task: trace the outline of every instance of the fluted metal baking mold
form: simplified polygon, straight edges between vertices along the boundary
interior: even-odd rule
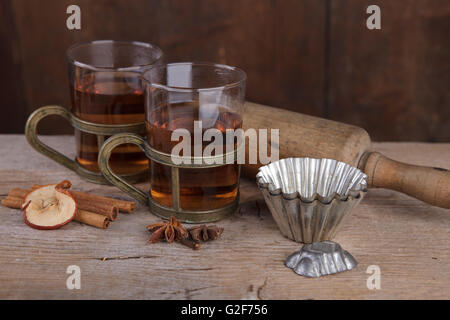
[[[357,261],[355,259],[348,251],[344,250],[338,243],[331,241],[322,241],[304,245],[300,251],[295,252],[286,258],[285,265],[296,273],[306,277],[320,277],[325,275],[334,274],[353,269],[357,265]]]
[[[297,158],[289,158],[277,161],[261,168],[257,175],[257,183],[262,192],[267,205],[282,234],[290,239],[298,242],[309,243],[333,239],[343,220],[362,199],[367,191],[366,175],[356,168],[335,160],[327,159]]]
[[[281,194],[287,199],[292,199],[298,197],[305,202],[311,202],[317,199],[324,203],[329,203],[334,198],[345,200],[349,195],[356,196],[361,191],[367,189],[367,175],[358,169],[343,162],[330,159],[298,158],[286,158],[261,167],[257,175],[258,184],[262,187],[267,187],[272,195]]]

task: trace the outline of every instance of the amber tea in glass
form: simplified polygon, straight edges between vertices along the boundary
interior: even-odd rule
[[[92,42],[76,44],[68,50],[67,54],[69,65],[69,76],[72,107],[71,112],[80,119],[93,123],[115,125],[139,123],[144,121],[145,105],[143,84],[140,77],[143,72],[161,61],[162,53],[160,49],[147,43],[135,42],[107,41],[94,41]],[[138,147],[134,145],[127,144],[114,149],[110,159],[110,165],[118,174],[133,174],[148,169],[148,160]],[[99,148],[108,136],[101,137],[75,129],[78,163],[88,171],[99,172],[97,161]]]
[[[167,154],[171,154],[173,148],[180,140],[173,141],[172,134],[176,129],[186,129],[192,137],[190,150],[194,150],[195,143],[200,143],[203,151],[210,141],[197,141],[193,138],[194,130],[194,121],[201,121],[202,127],[202,136],[207,129],[216,128],[223,137],[223,151],[227,150],[226,143],[233,143],[233,148],[237,148],[236,141],[227,141],[225,136],[227,131],[242,128],[242,112],[245,90],[245,73],[239,69],[222,65],[203,63],[177,63],[164,66],[155,67],[143,74],[147,83],[146,96],[146,119],[147,137],[149,145],[158,150]],[[213,210],[224,207],[236,200],[238,194],[239,174],[239,165],[234,163],[211,168],[179,168],[180,207],[184,210],[197,211]],[[150,197],[163,206],[172,207],[172,184],[171,167],[152,161],[150,171]]]
[[[223,150],[226,150],[226,139],[225,134],[228,129],[237,129],[242,128],[242,117],[237,113],[229,111],[225,108],[218,107],[218,114],[213,118],[200,116],[200,107],[198,102],[187,102],[183,103],[176,103],[169,106],[163,106],[150,114],[146,122],[148,142],[152,146],[162,152],[171,153],[172,148],[180,141],[171,141],[171,135],[177,129],[187,129],[193,137],[194,131],[194,121],[201,119],[203,124],[202,129],[202,136],[207,129],[214,128],[220,130],[223,136]],[[208,210],[222,207],[232,202],[237,197],[239,168],[237,164],[229,164],[214,168],[188,169],[180,169],[179,175],[180,187],[180,203],[182,208],[188,210]],[[151,167],[151,197],[163,205],[171,206],[172,202],[171,169],[167,166],[154,162]],[[210,142],[202,142],[202,151],[206,146]],[[194,141],[191,139],[191,150],[194,150]]]

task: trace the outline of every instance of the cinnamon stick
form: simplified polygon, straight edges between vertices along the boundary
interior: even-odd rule
[[[76,221],[103,229],[106,229],[109,225],[109,220],[106,216],[100,215],[99,214],[87,211],[78,209],[74,218]]]
[[[11,208],[21,209],[23,199],[18,197],[7,196],[6,198],[2,199],[1,204],[4,206]]]
[[[109,226],[109,222],[108,217],[92,212],[87,211],[78,209],[74,218],[74,220],[85,224],[93,226],[98,228],[105,229]],[[9,195],[1,201],[2,205],[8,207],[17,209],[21,209],[22,204],[23,200],[23,197],[17,197]],[[16,188],[13,194],[18,194],[19,192]],[[27,193],[27,190],[22,189]]]
[[[119,210],[115,207],[106,203],[98,203],[89,201],[84,199],[85,200],[79,200],[75,199],[77,206],[78,209],[83,210],[94,212],[101,215],[106,216],[109,220],[113,221],[117,219],[118,211]]]
[[[24,189],[20,188],[13,188],[15,189],[11,189],[8,194],[8,197],[16,197],[21,198],[23,199],[29,191],[29,190]]]
[[[86,193],[72,190],[69,190],[76,201],[94,201],[98,203],[106,203],[111,205],[117,208],[120,212],[129,213],[133,213],[136,208],[136,203],[133,201],[128,201],[96,195]],[[37,188],[42,185],[33,184],[32,188]]]
[[[80,192],[76,192],[76,196],[72,191],[69,190],[74,197],[77,204],[77,208],[83,210],[93,212],[105,216],[112,221],[117,219],[118,212],[118,208],[111,203],[104,201],[98,201],[92,198],[86,197],[85,196],[79,197]],[[14,188],[9,191],[8,196],[25,198],[23,197],[30,191],[25,189],[19,188]],[[32,190],[39,187],[39,185],[34,185]]]
[[[132,201],[128,201],[122,200],[90,194],[77,191],[70,190],[71,194],[72,194],[76,201],[86,200],[87,201],[92,201],[97,202],[108,203],[117,208],[121,212],[129,213],[133,213],[136,207],[136,203]]]

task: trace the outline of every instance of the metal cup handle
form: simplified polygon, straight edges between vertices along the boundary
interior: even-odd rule
[[[146,152],[146,146],[147,142],[141,137],[137,135],[128,133],[124,133],[120,134],[117,134],[107,139],[103,144],[99,152],[98,161],[99,168],[104,177],[111,183],[143,204],[148,206],[149,199],[148,195],[143,191],[132,185],[113,172],[109,165],[109,159],[113,150],[118,146],[124,144],[133,144],[139,146],[143,152]]]
[[[235,162],[240,151],[243,152],[243,143],[236,149],[227,153],[211,156],[182,156],[166,153],[156,149],[149,145],[145,139],[140,136],[129,133],[121,133],[108,138],[103,144],[99,152],[98,163],[101,172],[106,180],[148,207],[151,212],[163,218],[168,219],[172,216],[176,216],[179,220],[189,223],[199,223],[216,221],[236,211],[239,204],[239,192],[234,201],[223,207],[215,209],[200,211],[185,210],[181,208],[180,203],[181,194],[180,190],[179,169],[183,168],[188,169],[209,168],[218,167]],[[172,206],[168,207],[160,204],[148,194],[132,185],[113,172],[109,165],[109,159],[113,150],[118,146],[124,144],[133,144],[138,146],[150,160],[171,167],[172,202]]]
[[[29,117],[26,123],[25,130],[25,134],[28,141],[31,146],[36,150],[42,154],[50,158],[71,170],[76,171],[78,166],[76,162],[45,144],[37,137],[37,126],[40,121],[44,118],[51,115],[57,115],[62,117],[71,123],[72,119],[70,112],[66,109],[60,106],[54,105],[49,105],[40,108],[33,112]]]
[[[95,183],[107,184],[109,182],[98,172],[93,172],[86,169],[75,160],[71,159],[48,146],[38,139],[37,134],[37,125],[42,119],[50,115],[57,115],[62,117],[68,121],[71,126],[83,132],[96,135],[98,145],[102,144],[106,136],[111,136],[115,134],[124,132],[139,133],[145,132],[145,122],[137,123],[113,125],[96,123],[89,122],[78,118],[61,106],[49,105],[40,108],[32,113],[28,119],[25,128],[25,134],[30,145],[37,151],[69,169],[75,172],[88,181]],[[128,181],[141,181],[148,176],[147,169],[141,172],[125,175]]]

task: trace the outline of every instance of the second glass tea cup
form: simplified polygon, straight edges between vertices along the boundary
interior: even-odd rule
[[[242,128],[242,119],[246,77],[245,72],[237,68],[213,63],[196,63],[189,62],[154,66],[142,75],[145,85],[145,121],[147,133],[147,141],[138,135],[128,134],[120,134],[107,139],[99,154],[99,167],[106,179],[150,207],[150,211],[165,218],[172,216],[186,222],[202,222],[218,220],[234,212],[238,208],[240,166],[236,161],[236,154],[239,147],[237,134],[229,141],[227,134],[232,137],[235,131]],[[150,188],[148,193],[135,187],[119,177],[109,165],[108,160],[113,149],[125,143],[137,144],[151,161],[149,172]],[[215,130],[222,145],[222,151],[215,150],[210,156],[203,156],[212,139],[205,136]],[[173,152],[183,139],[176,132],[181,132],[189,137],[189,155],[185,150],[177,155]],[[193,160],[189,162],[176,163],[177,157]],[[233,153],[232,162],[226,157]],[[207,161],[212,159],[225,161]]]

